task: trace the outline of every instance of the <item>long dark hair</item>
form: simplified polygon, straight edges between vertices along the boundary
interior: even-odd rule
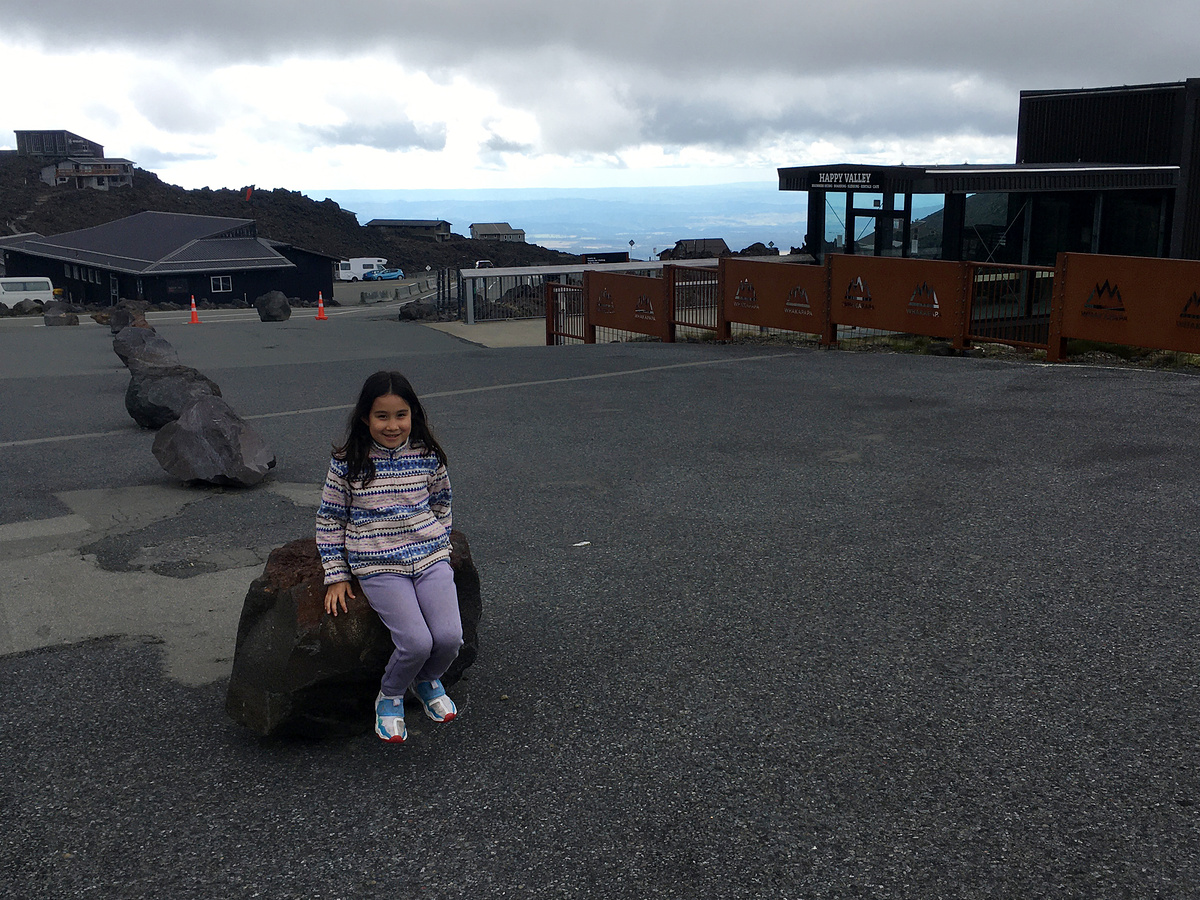
[[[368,377],[364,383],[355,406],[350,415],[347,425],[345,443],[332,449],[336,458],[347,462],[347,480],[352,482],[360,480],[365,487],[375,477],[375,466],[369,454],[373,443],[366,420],[376,399],[382,396],[395,395],[404,400],[411,409],[411,428],[409,438],[412,447],[419,443],[424,449],[425,456],[432,452],[441,464],[446,465],[447,456],[430,429],[424,409],[409,381],[398,371],[379,371]]]

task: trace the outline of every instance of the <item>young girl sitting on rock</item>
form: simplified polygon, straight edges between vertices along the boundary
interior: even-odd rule
[[[382,740],[401,744],[407,737],[402,702],[410,685],[428,717],[439,723],[453,720],[458,712],[439,681],[462,646],[462,630],[453,573],[450,564],[451,488],[446,469],[446,455],[429,428],[423,408],[408,380],[398,372],[380,371],[367,378],[349,420],[345,442],[334,448],[316,520],[316,539],[325,572],[325,611],[336,616],[352,593],[350,578],[356,575],[368,602],[391,633],[395,648],[385,670],[376,703],[375,731]]]

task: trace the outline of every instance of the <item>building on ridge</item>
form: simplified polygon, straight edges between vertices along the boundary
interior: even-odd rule
[[[447,241],[451,235],[451,223],[444,220],[412,219],[374,219],[366,223],[365,228],[389,232],[396,236],[412,238],[430,238],[436,241]]]
[[[525,242],[526,234],[524,230],[512,228],[506,221],[499,223],[474,223],[470,225],[471,238],[478,240],[488,240],[504,242]]]
[[[132,185],[134,163],[126,159],[105,157],[103,145],[65,130],[51,130],[39,131],[22,130],[14,132],[17,140],[17,155],[43,160],[40,178],[45,183],[54,187],[65,186],[103,190]]]

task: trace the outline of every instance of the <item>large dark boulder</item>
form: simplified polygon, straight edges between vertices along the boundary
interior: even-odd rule
[[[150,329],[133,326],[127,326],[115,332],[112,349],[131,370],[140,367],[168,367],[181,365],[177,353],[170,343]]]
[[[334,616],[324,613],[324,575],[314,538],[293,541],[271,553],[262,575],[251,584],[241,614],[226,705],[228,715],[261,736],[348,736],[372,729],[373,707],[380,681],[393,647],[390,635],[366,601],[357,580],[353,582],[354,598],[347,601],[348,611]],[[449,686],[457,682],[478,655],[478,626],[482,611],[479,575],[472,560],[467,539],[461,532],[451,531],[453,566],[464,635],[464,646],[442,681]]]
[[[291,314],[291,306],[285,294],[276,290],[267,293],[256,298],[255,305],[261,321],[285,321],[289,319]]]
[[[221,391],[218,385],[194,368],[179,365],[171,366],[135,366],[131,368],[131,377],[125,395],[125,406],[131,417],[143,428],[158,429],[179,418],[183,411],[199,397],[208,395],[220,397]]]
[[[42,315],[44,307],[41,302],[33,299],[26,298],[15,303],[12,308],[14,313],[18,315]]]
[[[177,420],[168,423],[159,430],[152,447],[153,454],[163,468],[172,475],[186,482],[197,481],[232,487],[249,487],[261,482],[277,461],[259,434],[235,413],[224,400],[217,396],[201,395],[184,409]]]

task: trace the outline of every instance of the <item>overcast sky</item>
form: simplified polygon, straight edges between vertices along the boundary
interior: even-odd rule
[[[1176,81],[1200,76],[1198,0],[910,0],[906,2],[735,2],[712,0],[586,3],[567,0],[345,0],[333,4],[304,0],[0,0],[0,47],[8,84],[0,94],[0,147],[15,147],[14,129],[66,129],[102,143],[109,155],[126,157],[184,187],[284,187],[301,189],[676,185],[771,180],[779,166],[840,162],[884,163],[1013,162],[1019,90]]]

